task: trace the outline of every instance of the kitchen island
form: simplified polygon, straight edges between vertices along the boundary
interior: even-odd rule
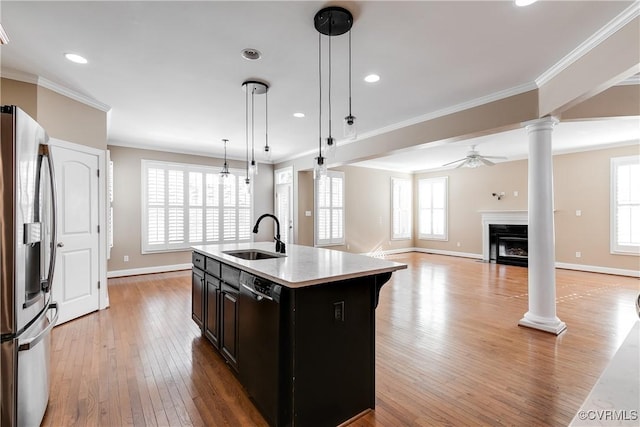
[[[333,426],[343,423],[375,406],[375,312],[381,288],[390,278],[393,271],[406,268],[405,264],[338,251],[289,244],[286,254],[275,254],[273,242],[246,244],[206,245],[193,247],[193,318],[205,336],[226,360],[268,423],[273,426]]]

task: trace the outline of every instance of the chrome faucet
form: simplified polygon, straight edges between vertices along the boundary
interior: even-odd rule
[[[276,242],[275,252],[285,254],[285,243],[280,240],[280,226],[279,221],[275,215],[269,214],[262,214],[258,219],[253,229],[253,233],[257,234],[259,225],[262,219],[266,217],[270,217],[274,219],[277,227],[276,231],[276,235],[274,238]]]

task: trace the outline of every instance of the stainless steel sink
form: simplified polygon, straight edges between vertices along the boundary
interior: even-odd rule
[[[287,255],[273,253],[259,250],[255,250],[239,250],[223,251],[223,253],[229,255],[247,260],[259,260],[270,259],[284,257]]]

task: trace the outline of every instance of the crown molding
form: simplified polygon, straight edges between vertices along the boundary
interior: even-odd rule
[[[14,70],[4,70],[0,73],[0,77],[32,84],[51,90],[59,94],[101,111],[108,112],[112,109],[110,106],[87,96],[67,88],[61,85],[44,78]]]
[[[417,124],[466,110],[521,94],[538,88],[533,81],[522,85],[507,89],[449,107],[386,126],[381,128],[359,134],[356,139],[350,140],[337,140],[337,148],[366,139]],[[277,161],[276,163],[290,161],[310,155],[317,152],[315,148]]]
[[[0,77],[18,81],[26,83],[38,85],[38,77],[33,75],[18,71],[14,70],[5,70],[0,70]]]
[[[542,74],[535,80],[537,87],[541,87],[559,74],[568,67],[626,25],[640,15],[640,2],[636,1],[615,18],[598,31],[591,36],[571,52]]]
[[[636,75],[630,77],[617,84],[616,86],[638,85],[640,85],[640,74],[636,74]]]

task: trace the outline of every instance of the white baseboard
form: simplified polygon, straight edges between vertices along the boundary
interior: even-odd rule
[[[482,254],[469,253],[452,251],[432,249],[430,248],[412,248],[412,251],[424,253],[436,254],[441,255],[461,257],[467,258],[478,259],[482,259]]]
[[[181,264],[158,266],[139,268],[121,270],[107,271],[107,278],[111,278],[129,276],[147,274],[167,272],[183,270],[188,270],[192,268],[192,263],[184,263],[186,264]]]
[[[640,277],[640,271],[588,265],[563,263],[557,262],[555,263],[556,268],[588,272],[634,277]],[[386,255],[410,252],[417,252],[460,257],[476,259],[481,259],[483,258],[481,254],[468,253],[434,249],[428,248],[424,248],[412,247],[385,251],[381,251],[376,253],[368,253],[364,255],[374,256],[379,254]]]
[[[111,278],[138,275],[176,271],[183,270],[188,270],[192,268],[192,263],[179,264],[149,267],[121,270],[116,270],[107,272],[107,278]],[[634,277],[640,277],[640,271],[578,264],[560,263],[556,263],[556,268],[615,275]],[[412,252],[417,252],[459,257],[477,259],[482,259],[482,255],[478,254],[423,248],[411,247],[409,248],[395,249],[363,254],[370,256],[389,255]]]
[[[560,263],[556,262],[556,268],[562,269],[575,270],[589,272],[608,274],[615,275],[635,277],[640,277],[640,271],[636,270],[632,270],[612,268],[607,267],[584,265],[580,264]]]

